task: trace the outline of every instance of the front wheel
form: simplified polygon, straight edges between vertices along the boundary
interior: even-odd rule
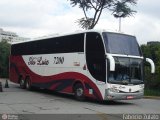
[[[85,99],[84,92],[84,88],[82,84],[79,83],[75,85],[74,88],[74,94],[76,99],[80,101],[83,101]]]

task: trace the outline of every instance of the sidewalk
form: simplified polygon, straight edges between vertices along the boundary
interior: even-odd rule
[[[0,82],[1,82],[3,86],[3,88],[6,82],[6,80],[8,80],[8,84],[16,84],[12,82],[7,78],[0,78]]]
[[[147,99],[153,99],[160,100],[160,96],[145,96],[142,98]]]
[[[0,78],[0,82],[2,83],[2,88],[3,92],[9,92],[10,91],[11,92],[16,90],[14,88],[19,86],[19,85],[10,81],[9,79],[5,78]],[[6,80],[8,80],[8,84],[9,88],[5,88]],[[1,92],[0,91],[0,93],[1,93]]]

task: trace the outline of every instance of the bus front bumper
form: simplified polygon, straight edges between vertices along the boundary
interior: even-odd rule
[[[111,92],[110,90],[106,89],[105,91],[105,95],[104,100],[128,100],[137,99],[141,99],[143,97],[144,93],[143,91],[141,92],[136,92],[132,93],[132,92],[127,93],[117,92]]]

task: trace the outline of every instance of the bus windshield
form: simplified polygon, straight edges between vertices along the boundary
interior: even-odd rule
[[[108,81],[109,83],[120,84],[142,84],[143,82],[143,68],[142,70],[143,66],[143,61],[142,59],[130,58],[118,57],[114,57],[116,65],[115,63],[115,71],[110,71],[108,77]]]
[[[133,36],[123,34],[113,33],[107,32],[103,32],[103,36],[106,48],[106,51],[109,53],[115,54],[130,55],[137,56],[141,56],[141,52],[138,44],[135,37]]]

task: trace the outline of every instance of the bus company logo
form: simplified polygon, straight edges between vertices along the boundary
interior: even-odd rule
[[[49,64],[49,60],[45,59],[44,59],[41,57],[29,57],[29,60],[28,65],[48,65]]]
[[[8,119],[8,115],[6,114],[2,114],[2,120],[7,120]]]
[[[36,57],[29,57],[29,60],[28,65],[35,65],[36,63]]]

